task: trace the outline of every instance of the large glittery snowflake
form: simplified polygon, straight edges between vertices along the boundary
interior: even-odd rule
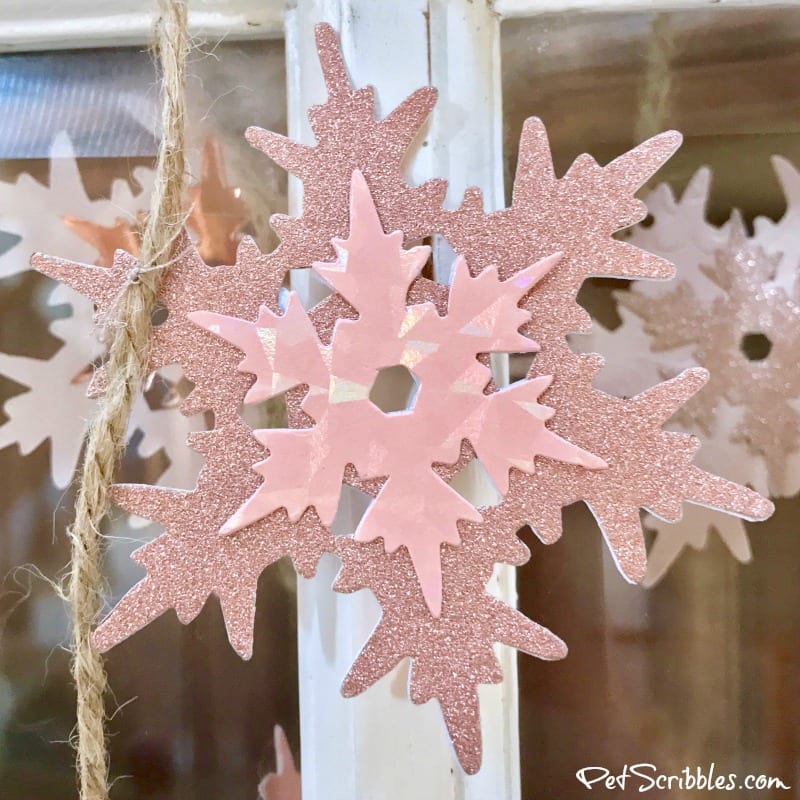
[[[257,580],[266,565],[288,555],[302,575],[312,575],[322,552],[333,551],[342,559],[337,591],[372,590],[382,606],[382,618],[343,682],[346,696],[363,691],[406,657],[412,660],[409,689],[413,702],[438,699],[458,758],[468,773],[480,767],[481,749],[477,685],[503,679],[493,648],[499,642],[548,660],[564,657],[567,648],[559,638],[486,591],[496,563],[523,564],[529,553],[516,534],[528,522],[545,543],[561,536],[561,507],[581,499],[590,505],[624,576],[638,582],[647,568],[640,507],[675,521],[685,500],[756,519],[769,515],[772,505],[752,491],[712,475],[691,463],[699,441],[660,427],[705,383],[707,373],[695,368],[626,400],[593,388],[602,360],[570,351],[565,336],[589,324],[575,297],[586,276],[667,278],[673,272],[670,263],[611,236],[642,218],[645,208],[632,195],[679,145],[675,132],[655,137],[605,167],[582,155],[562,178],[556,178],[543,125],[533,118],[524,125],[512,205],[487,215],[479,190],[469,189],[459,209],[443,210],[446,182],[437,179],[412,188],[403,179],[404,158],[436,100],[433,88],[420,89],[382,119],[376,120],[372,89],[351,87],[332,28],[321,25],[316,33],[329,99],[308,112],[316,143],[310,147],[258,128],[247,133],[251,142],[303,181],[303,213],[273,220],[282,242],[273,253],[263,254],[245,237],[231,266],[207,266],[187,237],[180,240],[159,292],[170,316],[153,331],[150,368],[178,362],[195,387],[183,405],[186,413],[213,410],[214,429],[189,438],[206,460],[194,491],[132,485],[116,487],[117,503],[164,525],[164,533],[133,556],[148,572],[97,629],[97,644],[108,649],[172,607],[184,623],[196,616],[211,593],[218,596],[232,645],[244,658],[251,654]],[[37,268],[84,291],[108,315],[135,261],[120,252],[108,271],[39,255]],[[477,508],[449,488],[447,481],[477,456],[505,496],[492,507]],[[400,367],[416,375],[417,391],[410,406],[392,415],[369,403],[380,370]],[[344,482],[375,498],[353,534],[334,538],[328,526]],[[287,270],[312,267],[335,291],[306,313],[292,294],[279,302]],[[251,431],[240,413],[241,405],[281,393],[287,396],[290,430]],[[445,237],[458,255],[448,287],[418,275],[428,251],[412,244],[435,233]],[[529,352],[539,346],[528,378],[505,389],[496,387],[486,366],[491,351]]]
[[[679,281],[668,285],[640,284],[617,294],[622,325],[610,333],[598,327],[582,348],[592,347],[615,355],[600,378],[600,386],[631,392],[637,380],[656,379],[681,368],[699,364],[712,370],[708,387],[677,414],[674,422],[682,431],[702,433],[709,443],[701,456],[703,467],[724,469],[729,477],[775,494],[791,494],[799,488],[800,447],[799,428],[800,373],[796,368],[796,353],[800,344],[800,286],[794,276],[800,252],[781,233],[781,225],[758,224],[767,234],[750,239],[737,213],[720,229],[705,219],[711,173],[704,168],[696,174],[680,199],[675,198],[667,186],[659,186],[647,200],[654,223],[635,229],[628,240],[673,260],[679,267]],[[699,507],[673,527],[651,518],[647,523],[657,534],[650,555],[646,584],[656,583],[687,545],[700,549],[706,545],[709,530],[715,530],[738,560],[747,561],[752,557],[748,537],[742,521]],[[783,160],[775,162],[784,183],[791,177],[791,167]],[[638,357],[636,375],[632,378],[630,366],[635,353]],[[775,252],[775,242],[784,246],[786,252]]]

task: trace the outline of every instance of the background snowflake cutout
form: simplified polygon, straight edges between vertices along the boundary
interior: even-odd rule
[[[150,369],[178,362],[194,386],[183,405],[185,413],[213,410],[215,429],[189,437],[206,462],[192,491],[133,485],[117,486],[114,497],[123,508],[162,523],[165,532],[133,555],[148,573],[119,603],[97,630],[97,645],[106,650],[171,608],[183,623],[195,618],[211,593],[218,596],[230,641],[243,658],[251,655],[257,577],[269,563],[288,555],[302,575],[312,575],[322,552],[335,552],[343,562],[334,588],[345,593],[369,587],[381,604],[382,617],[342,684],[346,696],[362,692],[404,658],[411,659],[409,693],[415,703],[437,699],[458,758],[467,772],[476,772],[482,760],[477,686],[503,679],[493,646],[502,642],[544,659],[564,658],[567,649],[561,639],[485,591],[496,564],[523,564],[529,554],[516,533],[527,522],[545,543],[561,536],[561,507],[582,499],[592,508],[621,572],[632,582],[643,578],[646,562],[640,508],[677,521],[685,501],[712,506],[752,519],[768,517],[772,505],[750,490],[709,474],[692,462],[699,443],[692,436],[662,430],[662,424],[701,388],[708,375],[695,368],[628,398],[606,394],[592,385],[603,360],[571,352],[565,336],[590,324],[575,298],[586,276],[669,278],[673,267],[665,260],[612,237],[643,217],[644,207],[633,195],[680,143],[675,132],[655,137],[603,167],[582,155],[562,178],[555,175],[544,125],[532,118],[524,127],[511,207],[487,215],[479,191],[469,189],[459,209],[443,210],[446,182],[434,179],[414,188],[404,182],[404,158],[435,102],[435,89],[421,88],[381,119],[376,119],[373,89],[351,87],[333,29],[322,25],[316,35],[329,98],[308,112],[316,144],[307,146],[268,131],[248,130],[249,141],[303,180],[303,212],[274,219],[282,243],[268,255],[243,238],[232,266],[208,266],[185,237],[159,290],[170,316],[153,332]],[[110,307],[134,260],[120,252],[108,272],[47,256],[36,257],[37,268],[89,294],[102,312]],[[402,366],[418,376],[416,402],[393,417],[369,403],[369,390],[379,369]],[[448,481],[478,454],[505,496],[493,507],[476,508],[449,490]],[[281,307],[278,300],[287,270],[313,266],[336,291],[306,313],[293,298]],[[412,243],[442,233],[461,258],[448,287],[417,276],[427,253]],[[375,498],[356,532],[335,539],[327,525],[344,482]],[[282,393],[287,396],[290,430],[251,431],[239,412],[243,403]],[[492,350],[530,351],[539,348],[527,379],[499,391],[484,362]],[[368,262],[361,257],[359,218],[370,228]],[[448,524],[431,529],[431,511],[445,506]],[[421,523],[427,535],[417,541],[408,521]],[[411,473],[427,491],[409,490]]]
[[[598,349],[612,358],[598,378],[598,385],[633,394],[642,379],[651,380],[697,364],[710,368],[712,377],[706,389],[683,409],[672,422],[681,430],[702,433],[706,445],[698,456],[698,464],[773,495],[793,494],[800,486],[800,442],[797,437],[800,381],[794,354],[800,344],[800,296],[795,275],[800,256],[796,233],[793,253],[788,228],[796,214],[790,202],[785,218],[777,224],[759,220],[762,236],[750,239],[737,213],[721,229],[709,224],[705,217],[711,174],[705,167],[695,174],[680,200],[663,184],[647,197],[653,224],[635,228],[628,240],[670,259],[678,266],[678,277],[671,284],[634,284],[629,292],[617,293],[622,324],[611,333],[598,326],[589,337],[576,337],[576,344],[581,350]],[[685,547],[704,548],[710,531],[715,530],[737,560],[747,563],[752,555],[744,522],[703,507],[692,507],[674,527],[650,516],[646,524],[657,533],[648,560],[647,586],[658,582]],[[797,174],[781,159],[775,163],[784,186],[798,185]],[[786,247],[786,254],[774,251],[776,244]]]
[[[117,249],[138,252],[138,231],[152,188],[153,170],[138,166],[132,173],[142,190],[135,194],[126,180],[114,180],[109,198],[90,199],[85,191],[72,147],[65,133],[57,135],[51,152],[49,181],[47,187],[23,172],[14,184],[0,183],[0,192],[7,195],[0,218],[0,228],[20,238],[13,247],[0,257],[0,274],[8,276],[26,269],[32,250],[44,250],[109,268]],[[93,302],[63,283],[49,291],[48,307],[69,305],[69,316],[51,321],[49,331],[63,343],[51,359],[37,359],[0,353],[0,372],[29,390],[6,401],[4,409],[9,418],[0,428],[0,447],[16,444],[25,456],[49,438],[51,477],[57,488],[65,488],[72,479],[95,402],[87,396],[94,363],[101,359],[106,348],[96,337]],[[181,445],[188,434],[202,424],[169,411],[179,405],[174,396],[180,383],[180,370],[173,367],[152,378],[165,384],[166,396],[153,408],[143,394],[135,400],[129,423],[129,439],[137,437],[136,455],[144,460],[164,449],[170,462],[158,480],[167,485],[190,486],[201,466],[198,456]],[[199,245],[209,261],[234,261],[238,233],[246,214],[237,191],[226,185],[219,147],[213,139],[207,139],[203,150],[201,180],[187,192],[191,208],[189,223],[198,235]],[[58,387],[60,402],[57,409],[52,408],[52,393]],[[132,517],[134,528],[145,522]]]
[[[23,456],[28,454],[48,438],[51,442],[50,463],[53,482],[59,488],[65,488],[72,478],[82,444],[87,419],[95,406],[86,396],[91,364],[102,355],[104,347],[95,339],[92,303],[68,286],[60,284],[48,292],[48,307],[68,305],[70,316],[50,322],[49,331],[63,343],[53,357],[45,360],[0,353],[0,372],[29,390],[6,401],[4,409],[9,418],[0,428],[0,448],[17,443]],[[64,222],[63,215],[68,211],[102,225],[112,226],[119,220],[134,222],[152,188],[153,171],[136,167],[133,175],[142,188],[140,193],[133,192],[126,180],[114,180],[109,198],[93,200],[86,194],[71,143],[63,131],[55,137],[50,155],[48,185],[43,184],[24,172],[12,183],[0,182],[0,229],[19,238],[14,245],[0,256],[0,276],[8,277],[29,269],[30,252],[37,249],[45,249],[83,260],[94,261],[98,254],[92,243],[82,240]],[[54,388],[58,386],[59,406],[54,410],[52,400]]]

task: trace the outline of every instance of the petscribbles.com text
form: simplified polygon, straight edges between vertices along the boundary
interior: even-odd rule
[[[775,776],[752,774],[741,775],[734,772],[723,772],[713,762],[707,766],[684,767],[676,774],[659,769],[655,764],[643,762],[625,766],[615,772],[603,766],[586,766],[576,772],[576,779],[588,790],[611,791],[634,791],[639,793],[665,791],[691,791],[788,790],[792,789],[786,782]]]

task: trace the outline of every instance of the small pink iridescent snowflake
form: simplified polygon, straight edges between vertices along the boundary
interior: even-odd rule
[[[308,387],[301,408],[316,424],[306,429],[253,431],[270,455],[254,467],[265,481],[221,529],[223,534],[238,531],[284,507],[293,522],[312,506],[325,526],[332,523],[338,506],[346,467],[352,464],[362,479],[387,479],[355,532],[355,541],[369,542],[382,537],[387,553],[406,546],[431,613],[440,616],[442,596],[440,544],[459,545],[458,520],[482,521],[481,513],[436,473],[432,465],[457,463],[464,439],[468,441],[502,494],[508,490],[510,468],[532,473],[538,455],[594,469],[606,467],[605,462],[550,431],[544,424],[554,412],[537,401],[550,384],[552,376],[529,378],[499,391],[484,393],[491,380],[491,370],[477,359],[483,353],[536,351],[536,342],[518,332],[531,314],[517,305],[558,262],[560,253],[542,260],[502,282],[493,266],[472,277],[462,256],[455,261],[445,315],[439,315],[432,292],[429,301],[406,305],[409,289],[427,261],[431,249],[424,245],[404,251],[402,232],[384,233],[363,175],[353,173],[349,239],[332,241],[338,256],[334,263],[314,263],[313,270],[358,311],[357,318],[337,321],[329,345],[322,342],[296,294],[290,293],[285,312],[279,316],[263,305],[255,323],[199,310],[188,317],[236,346],[247,355],[238,368],[257,377],[244,402],[258,402],[303,385]],[[382,368],[404,365],[419,383],[410,409],[387,414],[370,401],[370,392]]]

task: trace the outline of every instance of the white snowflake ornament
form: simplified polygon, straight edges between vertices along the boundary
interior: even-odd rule
[[[797,214],[790,201],[788,213],[778,225],[760,220],[761,238],[750,239],[736,213],[721,229],[709,224],[705,215],[711,175],[705,167],[697,172],[679,200],[666,185],[659,186],[647,199],[653,224],[634,228],[628,240],[675,262],[678,278],[666,284],[636,283],[629,292],[617,293],[622,324],[612,332],[598,326],[589,337],[576,337],[575,344],[584,352],[595,349],[608,355],[608,364],[597,380],[600,387],[627,394],[638,389],[638,382],[659,379],[698,364],[713,371],[709,387],[679,412],[672,424],[682,431],[703,434],[706,445],[697,457],[698,465],[775,495],[792,493],[800,487],[798,424],[800,378],[793,355],[800,343],[800,288],[794,278],[800,247],[796,240],[793,257],[790,230]],[[661,579],[685,547],[704,548],[710,531],[716,531],[736,559],[746,563],[752,555],[744,523],[702,507],[692,507],[676,525],[666,525],[651,516],[646,523],[657,535],[648,557],[647,586]],[[786,162],[777,159],[776,168],[788,193],[800,188],[800,178]],[[776,245],[784,246],[787,255],[773,252]]]

